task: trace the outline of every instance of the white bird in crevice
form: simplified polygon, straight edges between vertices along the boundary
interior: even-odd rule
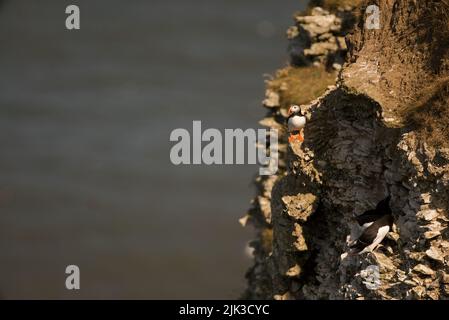
[[[287,120],[288,130],[290,133],[290,135],[288,139],[290,143],[295,140],[297,140],[301,142],[305,139],[301,136],[300,132],[305,126],[306,122],[306,118],[302,112],[301,108],[297,105],[293,105],[289,108],[288,112],[288,116]]]

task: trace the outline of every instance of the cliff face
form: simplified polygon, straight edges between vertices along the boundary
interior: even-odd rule
[[[277,176],[257,177],[258,194],[246,220],[257,229],[257,239],[252,243],[255,250],[255,265],[247,272],[248,286],[245,298],[273,299],[444,299],[449,297],[449,234],[447,230],[449,203],[449,119],[447,115],[449,67],[449,4],[444,1],[389,0],[368,2],[380,8],[380,30],[365,29],[367,3],[338,7],[335,1],[320,1],[326,10],[312,9],[306,14],[295,16],[296,25],[288,30],[293,65],[278,72],[276,78],[268,82],[265,104],[269,111],[262,124],[282,130],[286,108],[292,103],[302,104],[308,119],[302,144],[281,144],[281,168]],[[345,256],[349,241],[358,235],[353,216],[372,208],[389,194],[394,218],[393,229],[375,252],[354,256]],[[304,101],[303,87],[317,99]],[[380,272],[373,282],[371,270]],[[321,77],[310,77],[314,69]],[[318,78],[322,83],[314,85]]]

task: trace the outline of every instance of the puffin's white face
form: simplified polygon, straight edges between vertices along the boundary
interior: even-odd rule
[[[289,108],[288,112],[288,116],[289,115],[296,113],[299,113],[300,111],[300,107],[297,105],[293,105]]]

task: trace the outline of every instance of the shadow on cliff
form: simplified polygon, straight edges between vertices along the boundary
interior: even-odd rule
[[[389,157],[390,148],[396,148],[402,129],[385,127],[380,118],[380,106],[366,96],[347,93],[344,89],[336,89],[324,97],[318,104],[310,107],[310,117],[304,131],[305,140],[301,148],[292,147],[290,151],[290,174],[280,180],[273,196],[273,211],[278,213],[275,219],[275,241],[278,241],[278,250],[285,254],[288,244],[295,243],[296,239],[302,237],[305,244],[304,251],[289,254],[300,265],[301,273],[298,277],[300,285],[319,286],[321,282],[326,282],[329,287],[328,292],[338,292],[340,284],[338,272],[340,255],[346,251],[346,236],[350,234],[353,216],[371,208],[391,192],[392,187],[402,182],[400,178],[396,181],[386,179],[385,172],[391,164]],[[312,193],[318,197],[314,212],[304,221],[296,221],[285,214],[285,208],[281,209],[283,196],[297,196],[299,200],[304,193]],[[297,234],[296,222],[300,224],[301,234]],[[394,252],[398,249],[395,243],[390,242]],[[395,221],[402,212],[395,210]],[[301,292],[296,298],[301,298]],[[320,296],[316,298],[327,298]]]

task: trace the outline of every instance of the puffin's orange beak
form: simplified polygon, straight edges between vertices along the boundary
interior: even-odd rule
[[[293,112],[292,113],[292,108],[290,107],[288,111],[288,116],[290,116]]]

